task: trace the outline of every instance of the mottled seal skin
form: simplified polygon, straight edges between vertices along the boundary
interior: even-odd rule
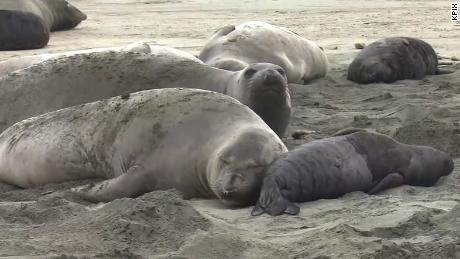
[[[253,111],[233,98],[219,93],[195,89],[174,89],[149,90],[130,94],[129,98],[116,97],[59,110],[21,121],[0,134],[0,181],[24,188],[72,180],[90,178],[104,178],[108,180],[78,188],[74,190],[90,201],[108,201],[123,197],[134,197],[149,191],[177,188],[186,197],[218,198],[228,205],[239,205],[254,204],[258,196],[265,167],[281,153],[287,151],[282,141]]]
[[[402,144],[385,135],[361,131],[346,135],[333,137],[307,143],[293,150],[283,154],[267,168],[267,172],[262,187],[259,199],[251,214],[255,216],[265,213],[275,216],[285,213],[294,215],[299,212],[299,207],[292,202],[303,202],[321,199],[337,198],[346,193],[357,191],[361,191],[374,194],[382,190],[398,186],[404,184],[418,186],[431,186],[441,177],[452,173],[454,166],[453,160],[446,153],[427,146],[418,146]]]
[[[76,8],[64,0],[0,0],[0,50],[16,50],[42,48],[48,44],[50,31],[64,30],[73,28],[78,25],[81,21],[86,19],[86,15]]]
[[[204,89],[226,94],[232,96],[258,113],[277,134],[283,135],[289,122],[291,105],[287,82],[283,69],[277,65],[260,63],[252,64],[243,70],[235,72],[218,69],[208,66],[189,54],[181,54],[179,50],[171,51],[167,48],[159,47],[153,49],[149,54],[115,51],[109,51],[72,55],[46,61],[0,78],[0,131],[16,122],[34,116],[59,109],[119,95],[126,93],[150,89],[179,87]]]
[[[231,25],[223,27],[216,31],[201,51],[198,57],[209,65],[227,70],[236,71],[244,68],[249,64],[259,62],[272,63],[281,66],[286,72],[289,83],[306,83],[313,79],[325,76],[328,69],[328,63],[327,58],[323,50],[315,43],[303,38],[287,29],[262,22],[252,21],[235,26]]]
[[[70,56],[78,54],[90,53],[108,51],[123,51],[143,53],[147,54],[160,48],[159,52],[160,51],[176,51],[172,48],[163,46],[154,45],[150,45],[146,43],[142,42],[136,42],[120,47],[100,48],[96,48],[77,50],[55,53],[45,54],[26,56],[20,56],[8,59],[0,62],[0,77],[7,75],[12,72],[29,67],[35,64],[43,62],[47,60],[54,59],[65,56]],[[198,62],[202,62],[201,61],[190,54],[191,58],[195,58]]]
[[[447,73],[438,69],[438,58],[433,48],[427,43],[419,39],[404,37],[389,37],[374,42],[363,49],[352,62],[349,66],[348,71],[348,80],[363,84],[378,82],[391,83],[397,80],[408,79],[420,79],[427,75]]]

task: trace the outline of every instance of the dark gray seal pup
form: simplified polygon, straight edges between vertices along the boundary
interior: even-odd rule
[[[276,26],[264,22],[252,21],[235,26],[231,25],[223,27],[216,31],[200,52],[199,58],[209,65],[218,68],[234,71],[240,70],[252,63],[262,62],[275,64],[281,66],[286,72],[289,83],[300,83],[304,84],[313,79],[325,76],[328,69],[328,63],[327,58],[324,52],[317,44],[298,35],[285,28]]]
[[[406,184],[417,186],[432,186],[440,177],[448,175],[453,171],[454,165],[452,158],[445,153],[430,147],[402,144],[385,135],[361,131],[345,135],[328,138],[307,143],[293,150],[283,154],[268,167],[261,191],[259,199],[251,214],[255,216],[265,213],[275,216],[285,213],[296,215],[299,211],[299,207],[292,202],[303,202],[321,199],[336,198],[353,191],[362,191],[372,195],[382,190]]]
[[[286,130],[290,117],[291,104],[287,80],[283,69],[277,65],[265,63],[258,63],[252,64],[243,70],[235,72],[218,69],[209,66],[187,53],[182,54],[180,50],[171,51],[170,48],[158,46],[152,49],[149,54],[131,52],[109,51],[72,55],[46,61],[0,78],[0,132],[14,123],[27,118],[59,109],[119,95],[126,93],[150,89],[179,87],[204,89],[226,94],[235,98],[252,109],[278,134],[282,136]]]
[[[443,71],[438,68],[438,58],[433,48],[427,43],[419,39],[407,37],[391,37],[376,41],[364,48],[351,63],[348,68],[348,80],[363,84],[378,82],[391,83],[397,80],[408,79],[420,79],[427,75],[450,73],[450,71]]]
[[[0,0],[0,50],[16,50],[42,48],[48,44],[50,31],[54,31],[71,29],[78,25],[81,21],[87,19],[86,15],[65,0]]]
[[[108,179],[97,184],[77,188],[77,192],[92,201],[108,201],[123,197],[134,197],[150,191],[176,188],[187,197],[218,198],[228,205],[239,205],[254,204],[258,196],[265,168],[281,153],[287,151],[282,141],[253,111],[233,98],[219,93],[195,89],[174,89],[149,90],[134,93],[129,96],[112,98],[59,110],[21,121],[4,131],[0,136],[0,181],[25,188],[52,183],[89,178],[103,178]]]

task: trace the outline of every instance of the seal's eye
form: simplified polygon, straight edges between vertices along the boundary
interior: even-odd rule
[[[276,69],[276,70],[280,75],[284,75],[285,73],[286,72],[282,69]]]
[[[249,68],[245,71],[244,75],[247,77],[250,77],[256,73],[257,71],[257,70],[250,68]]]
[[[227,160],[221,157],[220,160],[223,164],[228,165],[230,164],[230,161]]]

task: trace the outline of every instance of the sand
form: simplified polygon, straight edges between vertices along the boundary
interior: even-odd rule
[[[355,43],[368,43],[383,37],[400,35],[418,37],[432,44],[438,53],[445,57],[460,56],[460,25],[449,21],[449,2],[442,1],[286,1],[246,0],[239,1],[197,0],[72,0],[74,4],[88,14],[88,19],[74,30],[53,33],[49,45],[43,49],[0,53],[0,60],[16,56],[90,48],[118,46],[137,41],[168,45],[197,54],[213,31],[221,26],[252,20],[260,20],[286,27],[325,47],[331,66],[329,75],[308,85],[290,85],[294,112],[285,142],[291,148],[311,140],[325,137],[342,128],[351,126],[368,128],[390,135],[405,143],[430,145],[448,152],[454,157],[457,168],[450,176],[443,178],[434,187],[419,187],[403,186],[372,196],[360,192],[350,193],[341,198],[304,203],[298,216],[250,217],[251,208],[229,209],[214,200],[184,200],[175,191],[153,192],[134,199],[120,199],[104,204],[91,204],[71,195],[68,189],[86,182],[73,182],[23,190],[1,185],[0,190],[0,258],[314,258],[318,259],[335,258],[460,258],[460,64],[454,61],[447,68],[456,72],[447,75],[427,77],[421,81],[404,80],[391,84],[358,85],[346,80],[346,68],[356,54]],[[301,132],[302,138],[295,140],[290,135]]]

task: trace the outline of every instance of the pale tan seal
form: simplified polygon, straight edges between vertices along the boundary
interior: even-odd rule
[[[252,64],[243,70],[235,72],[218,69],[208,66],[189,54],[163,47],[157,47],[147,54],[121,51],[107,51],[74,55],[48,60],[0,78],[0,131],[16,122],[30,117],[59,109],[127,93],[150,89],[179,87],[204,89],[222,93],[232,96],[255,111],[278,134],[282,136],[286,130],[290,117],[291,102],[286,77],[282,68],[274,64],[258,63]]]
[[[208,64],[215,67],[234,71],[239,70],[245,67],[249,64],[259,62],[272,63],[281,66],[286,72],[288,81],[292,83],[305,83],[313,79],[325,76],[328,69],[328,63],[327,58],[324,52],[317,44],[298,35],[285,28],[272,25],[267,23],[255,21],[251,21],[235,26],[231,25],[223,27],[217,30],[200,52],[199,58]]]
[[[35,64],[43,62],[47,60],[54,59],[65,56],[70,56],[78,54],[90,53],[108,51],[123,51],[143,53],[147,54],[148,53],[165,51],[169,51],[173,52],[177,50],[169,47],[160,46],[156,45],[150,45],[146,43],[142,42],[135,42],[121,47],[95,48],[76,50],[64,52],[52,53],[41,54],[37,55],[25,56],[21,56],[8,59],[0,62],[0,77],[7,75],[12,72],[29,67]],[[190,58],[195,58],[199,63],[200,61],[196,58],[190,54]]]
[[[254,203],[257,198],[265,167],[281,153],[288,150],[276,134],[250,109],[229,96],[213,92],[194,89],[157,89],[133,93],[127,98],[116,97],[60,110],[22,121],[5,130],[0,136],[0,181],[26,188],[46,184],[86,178],[105,178],[109,180],[81,188],[77,191],[88,199],[94,201],[108,201],[123,197],[134,197],[149,191],[176,188],[187,197],[218,198],[230,205],[243,205]]]

